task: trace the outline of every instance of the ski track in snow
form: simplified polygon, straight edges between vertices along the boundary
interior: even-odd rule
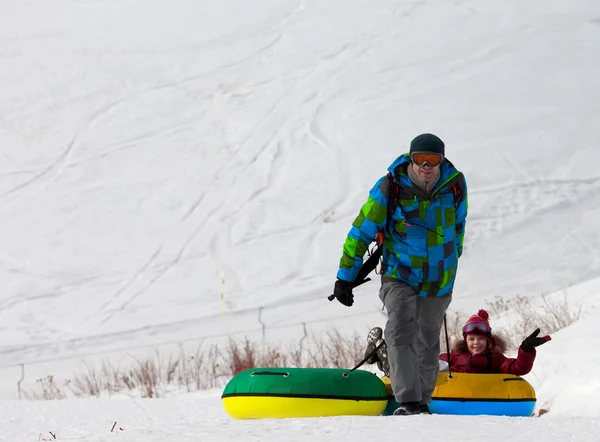
[[[210,221],[211,216],[204,217],[199,221],[193,219],[194,214],[202,205],[204,193],[192,204],[192,207],[183,218],[182,222],[186,222],[189,217],[192,226],[190,227],[191,233],[187,235],[175,254],[173,258],[168,259],[168,264],[163,267],[144,287],[129,297],[121,306],[117,312],[111,314],[104,319],[101,324],[106,322],[114,317],[114,315],[125,308],[163,277],[178,264],[188,248],[193,242],[196,237]],[[285,23],[293,17],[297,11],[303,9],[303,2],[300,2],[299,6],[293,11],[286,15],[274,25],[267,26],[267,28],[276,29],[278,33],[268,44],[249,56],[237,62],[224,66],[220,73],[230,71],[234,71],[244,64],[252,61],[260,56],[264,56],[266,52],[273,49],[281,38]],[[180,85],[184,82],[180,80],[177,84],[162,85],[161,88],[169,88]],[[197,76],[183,81],[188,82],[197,80],[201,77]],[[263,121],[267,119],[270,113],[275,110],[275,106],[264,118]],[[255,159],[262,153],[262,150],[256,154]],[[219,172],[217,172],[214,177],[218,179]],[[208,73],[201,76],[208,77]],[[260,122],[255,128],[260,127]],[[148,267],[146,265],[142,272]],[[184,228],[185,232],[189,229]]]
[[[90,158],[85,159],[68,164],[67,160],[71,155],[74,147],[81,142],[86,132],[104,116],[125,103],[141,95],[161,90],[162,91],[178,87],[185,83],[194,82],[213,75],[214,70],[206,73],[130,93],[124,98],[104,107],[93,115],[87,124],[79,129],[64,153],[43,172],[37,175],[32,179],[12,189],[4,195],[0,195],[0,199],[25,188],[33,184],[53,170],[58,169],[52,181],[59,175],[62,170],[99,158],[105,158],[109,155],[134,147],[142,141],[153,138],[162,133],[169,133],[175,129],[170,128],[165,131],[150,133],[127,141],[124,145],[115,147],[109,151],[95,155]],[[116,309],[108,309],[104,318],[99,324],[105,323],[114,317],[118,312],[122,311],[137,298],[141,295],[178,263],[189,245],[200,232],[206,220],[199,221],[193,221],[194,227],[170,262],[166,265],[139,290],[131,295]],[[141,269],[133,275],[123,288],[118,290],[109,301],[99,308],[99,312],[110,306],[118,298],[132,286],[133,282],[140,279],[157,257],[160,252],[161,246],[158,251],[153,254],[147,263],[143,265]],[[273,47],[281,37],[281,32],[268,44],[242,60],[226,65],[225,68],[230,70],[238,68],[243,64],[253,60],[260,56]],[[284,25],[294,14],[298,10],[304,7],[302,1],[299,7],[279,21],[273,28],[282,29]],[[201,204],[204,195],[201,195],[193,204],[189,212],[184,216],[183,221],[190,217]]]

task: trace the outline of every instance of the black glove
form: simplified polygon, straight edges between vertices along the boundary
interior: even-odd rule
[[[522,349],[527,352],[533,352],[534,348],[543,344],[552,339],[549,335],[541,337],[537,337],[540,332],[540,330],[538,327],[532,334],[525,338],[521,345]]]
[[[337,300],[344,305],[349,307],[353,305],[354,300],[354,296],[352,292],[353,283],[339,279],[337,279],[334,288],[334,295]]]

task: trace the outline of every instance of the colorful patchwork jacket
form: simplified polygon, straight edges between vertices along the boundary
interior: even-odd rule
[[[407,169],[410,163],[409,154],[403,154],[387,169],[399,187],[398,204],[389,223],[389,232],[386,228],[389,186],[388,174],[381,178],[371,190],[367,201],[356,218],[344,244],[343,251],[337,278],[353,282],[363,263],[363,257],[369,246],[376,238],[377,232],[384,232],[383,266],[385,275],[401,280],[413,287],[420,296],[442,296],[451,293],[456,275],[458,260],[462,253],[465,227],[468,205],[466,180],[463,175],[445,158],[440,168],[440,179],[429,197],[408,178]]]

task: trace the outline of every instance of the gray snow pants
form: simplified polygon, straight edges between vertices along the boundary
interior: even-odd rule
[[[379,295],[387,311],[388,319],[384,334],[387,347],[390,370],[390,379],[395,398],[399,403],[412,402],[429,403],[436,383],[439,369],[440,335],[444,315],[451,301],[452,294],[438,297],[420,297],[413,288],[399,280],[383,276]]]

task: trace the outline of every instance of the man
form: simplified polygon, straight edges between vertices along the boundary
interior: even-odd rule
[[[457,270],[458,259],[462,254],[464,233],[467,211],[467,190],[465,178],[445,157],[445,146],[441,139],[432,134],[421,134],[411,141],[410,152],[396,159],[388,169],[390,173],[378,180],[354,222],[345,242],[333,295],[345,306],[353,305],[353,283],[362,265],[362,259],[370,243],[375,240],[378,233],[383,232],[382,281],[379,295],[387,311],[388,319],[385,329],[386,352],[389,364],[389,374],[395,398],[400,404],[394,415],[408,415],[428,412],[427,405],[431,400],[439,369],[440,331],[444,315],[450,303]],[[372,342],[381,337],[381,329],[371,330],[369,338]],[[378,331],[380,336],[371,336]]]

